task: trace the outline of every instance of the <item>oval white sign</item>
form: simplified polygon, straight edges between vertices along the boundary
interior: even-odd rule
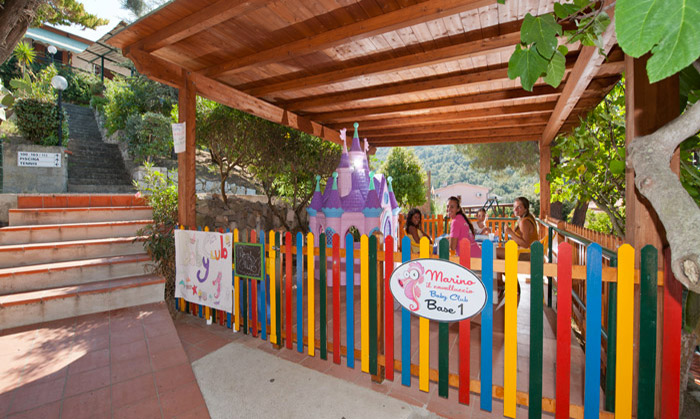
[[[390,286],[392,294],[401,305],[418,316],[442,322],[454,322],[470,318],[480,313],[486,303],[486,290],[481,279],[471,271],[458,264],[446,260],[436,259],[415,259],[401,265],[394,270],[390,279]]]

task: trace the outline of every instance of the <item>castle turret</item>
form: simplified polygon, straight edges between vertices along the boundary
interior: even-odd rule
[[[374,179],[374,172],[370,172],[370,188],[368,192],[367,197],[365,201],[365,206],[362,212],[366,217],[371,218],[379,217],[382,211],[381,204],[379,197],[375,188]]]
[[[317,175],[316,178],[316,186],[311,200],[310,205],[307,209],[308,214],[313,217],[316,216],[318,211],[321,210],[323,201],[322,195],[320,191],[320,182],[321,176]]]
[[[339,193],[337,189],[337,181],[338,173],[333,171],[333,178],[332,189],[328,193],[324,201],[323,206],[321,209],[327,218],[336,218],[341,216],[344,211],[342,205]]]
[[[395,194],[394,194],[392,185],[393,179],[390,175],[387,179],[387,182],[389,194],[389,199],[393,215],[398,215],[401,209],[400,208],[396,200]]]

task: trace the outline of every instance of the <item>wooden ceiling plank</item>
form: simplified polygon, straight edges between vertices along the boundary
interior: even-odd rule
[[[522,104],[511,106],[500,106],[492,108],[476,109],[464,111],[438,113],[422,115],[409,115],[404,117],[380,119],[362,119],[360,123],[360,127],[369,127],[369,129],[378,129],[405,126],[413,126],[441,122],[459,120],[465,121],[494,119],[498,118],[519,117],[531,116],[544,114],[549,115],[554,108],[555,102],[542,102],[544,103]],[[330,124],[326,125],[334,129],[349,128],[355,121],[347,120],[349,121]]]
[[[357,77],[364,77],[372,75],[409,69],[451,61],[457,59],[473,58],[481,55],[488,51],[512,50],[513,46],[520,41],[520,32],[513,32],[505,35],[445,47],[413,55],[407,55],[395,58],[358,65],[319,74],[271,84],[247,90],[249,94],[260,97],[267,96],[277,92],[305,89],[327,84],[340,82]]]
[[[605,58],[606,57],[598,53],[598,47],[590,46],[585,46],[582,50],[558,101],[554,111],[546,128],[543,133],[541,141],[543,145],[549,145],[556,136],[578,101],[584,93],[593,79],[597,74]],[[603,51],[608,54],[613,46],[616,42],[614,16],[614,7],[607,10],[611,20],[608,27],[602,36]],[[612,0],[606,0],[604,5],[610,4]]]
[[[384,114],[422,109],[434,109],[486,102],[495,102],[513,99],[531,99],[541,96],[547,97],[551,100],[556,100],[562,89],[555,89],[549,86],[536,86],[531,93],[521,89],[519,89],[475,94],[464,96],[451,97],[443,99],[425,101],[383,106],[358,108],[322,113],[314,113],[310,114],[313,119],[329,122],[333,121],[337,118],[352,116],[356,117],[370,115]]]
[[[152,52],[164,47],[201,32],[218,24],[235,17],[246,13],[264,6],[267,1],[261,0],[253,0],[249,1],[239,0],[221,0],[191,15],[177,21],[154,33],[126,47],[125,50],[133,48],[141,49],[147,52]]]
[[[538,141],[538,135],[527,135],[505,136],[500,137],[495,135],[488,137],[477,137],[459,136],[442,138],[418,139],[398,139],[394,140],[378,139],[368,139],[368,143],[373,147],[424,146],[454,144],[469,144],[492,143],[517,142]]]
[[[499,137],[526,135],[541,135],[543,127],[541,124],[540,126],[488,129],[490,128],[453,131],[437,131],[422,133],[390,135],[375,135],[371,136],[361,133],[362,137],[366,137],[370,140],[413,139],[419,139],[456,138],[460,137],[479,138],[486,138],[494,136]]]
[[[336,143],[340,144],[339,133],[307,118],[300,116],[228,86],[198,73],[192,73],[191,75],[199,95],[230,107],[235,108],[270,121],[287,126]],[[131,49],[128,56],[135,64],[139,72],[153,79],[170,85],[179,89],[181,81],[182,68],[143,51]]]
[[[422,133],[456,131],[471,129],[503,128],[525,126],[543,126],[547,123],[549,114],[545,113],[537,116],[512,117],[508,118],[489,119],[478,121],[472,121],[447,122],[436,124],[423,124],[418,126],[390,127],[375,127],[370,124],[364,124],[362,129],[363,135],[368,137],[387,134],[409,134],[414,133],[418,134]]]
[[[406,27],[429,20],[436,19],[453,14],[495,3],[496,0],[430,0],[374,17],[318,34],[307,38],[301,39],[253,54],[231,60],[209,68],[204,71],[205,75],[213,77],[226,73],[239,72],[251,66],[263,64],[279,60],[281,56],[287,59],[310,53],[386,32]]]

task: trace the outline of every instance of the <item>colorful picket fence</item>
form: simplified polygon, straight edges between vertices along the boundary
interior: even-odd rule
[[[461,257],[452,260],[481,273],[486,289],[492,290],[494,273],[505,273],[504,385],[493,385],[493,309],[484,310],[481,315],[480,380],[470,379],[470,320],[459,321],[458,348],[458,366],[450,370],[448,351],[448,324],[419,318],[418,337],[411,334],[411,313],[401,307],[400,322],[394,322],[394,300],[389,289],[388,279],[396,265],[419,257],[434,257],[427,239],[420,241],[420,254],[410,254],[410,240],[405,236],[397,253],[392,236],[380,244],[376,236],[361,236],[359,250],[347,251],[340,247],[340,236],[332,236],[331,245],[317,247],[314,243],[327,243],[324,233],[315,238],[313,234],[265,232],[242,234],[235,230],[233,240],[265,244],[267,281],[242,279],[234,276],[234,313],[214,312],[183,300],[176,301],[179,309],[244,333],[269,341],[276,347],[308,354],[326,360],[332,353],[332,362],[354,368],[357,359],[362,371],[371,375],[373,380],[401,380],[402,385],[411,386],[411,377],[417,377],[419,390],[427,392],[431,381],[438,383],[438,395],[447,398],[449,386],[458,390],[458,403],[469,404],[469,394],[479,394],[479,409],[492,412],[492,399],[503,400],[505,417],[515,417],[516,406],[527,406],[530,417],[541,417],[542,412],[550,412],[558,418],[631,417],[633,386],[638,386],[637,411],[638,417],[655,417],[655,388],[661,386],[661,417],[678,417],[680,368],[681,286],[667,269],[658,276],[656,249],[650,245],[641,250],[641,270],[635,270],[634,249],[626,244],[618,250],[618,268],[603,267],[601,247],[597,244],[588,245],[586,266],[572,264],[572,248],[567,242],[558,246],[558,263],[545,263],[542,244],[536,241],[531,248],[531,262],[517,262],[517,244],[511,241],[505,244],[506,261],[495,260],[492,243],[484,242],[481,258],[470,258],[468,241],[461,242]],[[601,363],[601,289],[603,283],[617,283],[617,347],[614,374],[614,405],[605,411],[600,404]],[[582,281],[586,284],[585,383],[583,405],[570,404],[571,384],[571,327],[572,283]],[[543,337],[544,287],[547,276],[556,281],[556,364],[545,366],[556,370],[556,396],[543,398]],[[517,390],[518,352],[517,273],[530,275],[530,333],[528,393]],[[429,329],[438,327],[438,366],[430,365]],[[640,341],[636,349],[633,340],[634,306],[640,304]],[[663,324],[657,324],[657,286],[663,286]],[[354,269],[357,257],[360,261],[359,301],[355,301]],[[662,352],[661,383],[655,381],[655,359],[658,350]],[[450,259],[447,241],[442,241],[438,252],[440,258]],[[345,322],[342,322],[340,293],[345,286]],[[356,314],[359,307],[360,341],[355,342]],[[419,352],[418,364],[411,363],[411,351],[417,347]],[[633,372],[633,352],[638,350],[639,368]],[[662,329],[662,348],[657,348],[657,327]],[[640,284],[641,298],[635,302],[634,284]],[[345,248],[354,248],[353,235],[347,235]],[[487,292],[487,308],[493,307],[493,293]],[[346,285],[340,284],[342,264],[346,271]],[[399,347],[395,347],[395,336],[400,336]],[[340,340],[345,331],[345,346]]]

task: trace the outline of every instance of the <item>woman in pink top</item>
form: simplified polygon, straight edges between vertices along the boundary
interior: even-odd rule
[[[471,257],[481,257],[481,248],[476,242],[474,236],[474,228],[470,221],[468,220],[461,207],[459,198],[453,196],[448,199],[447,208],[447,212],[451,220],[450,231],[450,249],[454,251],[459,257],[459,244],[462,239],[466,238],[471,244]]]

